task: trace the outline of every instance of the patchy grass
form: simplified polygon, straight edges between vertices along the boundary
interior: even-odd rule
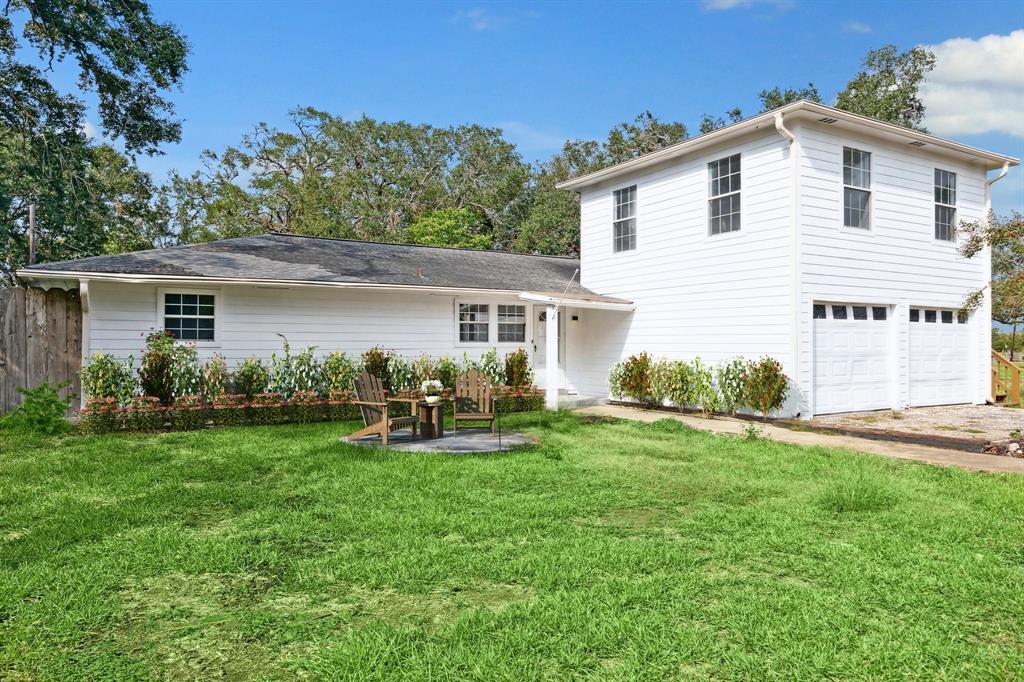
[[[670,420],[648,424],[537,414],[504,418],[502,426],[531,432],[541,443],[504,455],[458,456],[387,452],[340,445],[335,438],[355,424],[292,425],[171,434],[36,438],[4,431],[0,444],[0,679],[514,679],[871,678],[1011,679],[1024,668],[1024,477],[971,473],[830,450],[707,434]]]

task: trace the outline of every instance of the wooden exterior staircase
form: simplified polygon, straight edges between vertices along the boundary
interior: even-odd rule
[[[1008,358],[1000,353],[992,350],[992,402],[1010,406],[1015,405],[1021,405],[1021,379],[1022,369]]]

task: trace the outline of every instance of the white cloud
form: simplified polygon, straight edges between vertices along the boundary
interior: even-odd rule
[[[871,26],[863,22],[852,20],[843,24],[843,30],[854,33],[869,33],[873,30]]]
[[[96,126],[87,120],[82,124],[81,132],[90,140],[98,138],[100,136],[100,132]]]
[[[473,8],[466,10],[459,10],[452,18],[452,22],[466,24],[474,31],[483,31],[495,29],[506,24],[508,19],[493,15],[488,10],[481,8]]]
[[[998,132],[1024,138],[1024,28],[1005,35],[990,35],[978,39],[954,38],[928,48],[936,54],[936,66],[922,85],[921,96],[926,108],[926,124],[930,131],[940,135],[956,135]]]
[[[758,5],[769,5],[781,10],[790,9],[793,5],[795,0],[701,0],[701,8],[706,12],[723,11],[742,8],[748,8]]]

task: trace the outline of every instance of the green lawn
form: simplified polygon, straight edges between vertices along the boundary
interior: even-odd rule
[[[506,417],[503,426],[535,434],[543,444],[503,455],[457,456],[388,453],[339,445],[337,424],[226,429],[201,433],[38,439],[0,434],[0,679],[340,679],[664,679],[839,678],[1010,679],[1024,672],[1024,477],[970,473],[861,455],[692,432],[675,423],[586,423],[565,413]]]

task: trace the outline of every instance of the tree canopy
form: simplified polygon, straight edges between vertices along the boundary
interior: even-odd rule
[[[86,108],[80,96],[88,92],[96,96],[100,130],[112,142],[120,144],[128,154],[156,154],[161,143],[179,140],[181,127],[164,92],[179,85],[186,68],[187,43],[174,26],[154,20],[146,3],[136,0],[8,0],[0,10],[0,282],[14,284],[14,271],[27,263],[27,221],[29,204],[37,205],[39,256],[46,261],[156,246],[166,234],[166,204],[149,176],[110,143],[98,143],[86,137]],[[60,93],[49,80],[50,67],[66,59],[74,60],[79,68],[78,92]]]

